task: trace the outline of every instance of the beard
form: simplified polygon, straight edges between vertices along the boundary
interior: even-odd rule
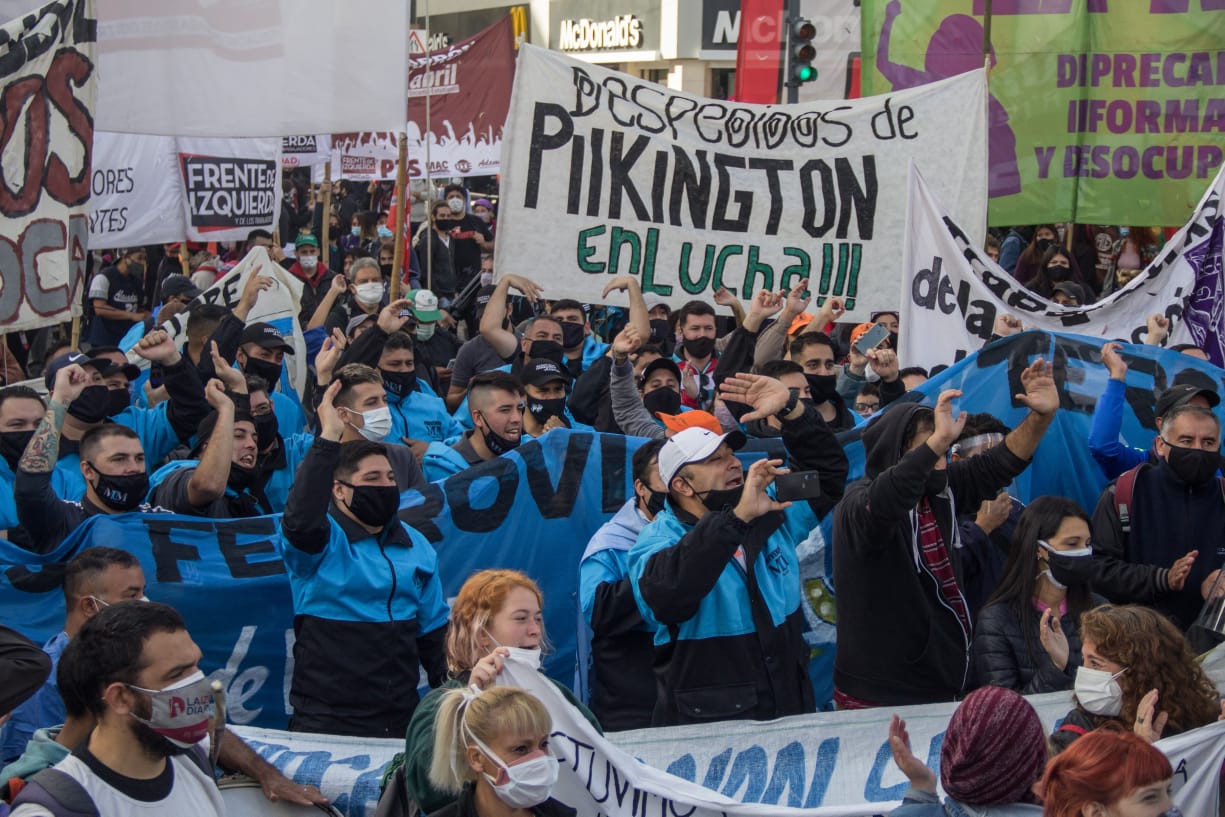
[[[142,750],[151,758],[158,759],[167,758],[187,752],[137,719],[130,719],[129,725],[133,736]],[[137,714],[141,717],[148,718],[152,713],[151,703],[145,699]]]

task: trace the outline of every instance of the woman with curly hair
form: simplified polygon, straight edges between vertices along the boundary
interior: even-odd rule
[[[1049,763],[1040,784],[1044,804],[1043,817],[1102,817],[1106,815],[1127,815],[1137,817],[1160,817],[1174,812],[1170,792],[1173,770],[1166,756],[1138,735],[1115,728],[1103,728],[1085,736]]]
[[[1076,708],[1071,711],[1050,740],[1060,752],[1082,735],[1105,724],[1114,723],[1152,741],[1212,723],[1222,714],[1222,705],[1216,689],[1201,668],[1184,636],[1170,621],[1151,608],[1137,605],[1116,606],[1104,605],[1087,612],[1081,617],[1082,665],[1077,671],[1074,687]]]

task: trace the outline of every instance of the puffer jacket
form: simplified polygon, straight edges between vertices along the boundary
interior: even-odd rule
[[[983,608],[975,624],[973,655],[978,684],[1006,687],[1025,695],[1067,690],[1072,688],[1076,670],[1081,665],[1081,645],[1078,617],[1074,615],[1061,615],[1060,624],[1069,646],[1069,661],[1062,672],[1054,665],[1041,644],[1040,636],[1041,614],[1036,611],[1032,618],[1028,643],[1018,614],[1010,602],[998,602]],[[1091,606],[1106,602],[1101,597],[1093,597]]]

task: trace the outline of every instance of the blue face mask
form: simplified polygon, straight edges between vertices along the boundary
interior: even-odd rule
[[[385,226],[379,226],[377,229],[377,234],[380,238],[385,239],[390,239],[393,235],[393,231]]]
[[[351,229],[351,235],[355,237],[360,237],[361,232],[361,228],[358,226],[352,226]]]

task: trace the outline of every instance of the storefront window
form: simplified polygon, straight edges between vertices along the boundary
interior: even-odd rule
[[[663,85],[667,85],[668,73],[668,69],[642,69],[640,73],[641,78],[650,82]]]
[[[711,68],[711,83],[710,97],[717,99],[730,99],[735,91],[735,80],[736,70],[732,68]]]

